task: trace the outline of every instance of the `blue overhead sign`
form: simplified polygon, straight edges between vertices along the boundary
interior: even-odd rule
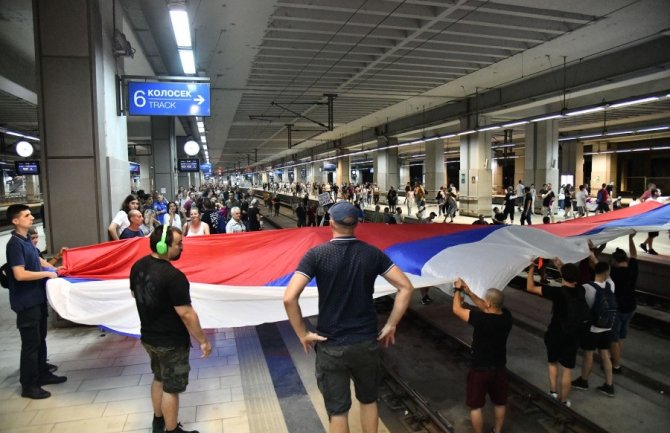
[[[210,116],[210,83],[153,82],[130,82],[128,84],[128,100],[129,114],[136,116],[201,116],[205,117]]]

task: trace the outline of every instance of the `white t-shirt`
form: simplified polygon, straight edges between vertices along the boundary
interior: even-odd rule
[[[592,308],[594,303],[596,294],[596,290],[588,283],[583,284],[585,291],[585,299],[589,307]],[[592,282],[604,289],[608,283],[610,287],[610,289],[614,294],[615,290],[615,285],[613,281],[609,278],[604,282],[598,282],[596,281]],[[606,331],[612,328],[607,329],[599,328],[591,324],[590,331],[594,333],[600,333]]]
[[[121,210],[113,217],[112,223],[115,223],[117,226],[117,236],[120,236],[124,229],[130,226],[130,224],[127,213],[125,211]]]
[[[181,230],[182,228],[181,218],[179,214],[175,214],[174,217],[172,224],[172,227],[175,227]],[[162,224],[168,224],[170,215],[167,213],[163,215],[162,216]]]
[[[576,194],[576,206],[581,207],[585,207],[586,205],[586,200],[587,194],[585,189],[583,190],[579,190]]]

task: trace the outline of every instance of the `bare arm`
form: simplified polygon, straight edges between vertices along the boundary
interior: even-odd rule
[[[387,347],[391,344],[395,344],[395,333],[397,324],[405,313],[409,305],[411,296],[414,288],[408,278],[395,264],[383,277],[398,290],[395,299],[393,308],[386,323],[382,329],[378,337],[378,341],[381,341],[383,346]]]
[[[454,283],[454,287],[455,291],[452,306],[452,310],[457,317],[466,322],[469,322],[470,310],[463,307],[462,304],[463,300],[462,295],[463,285],[462,287],[463,282],[459,277]]]
[[[477,296],[461,278],[460,280],[460,285],[462,288],[464,293],[470,297],[473,302],[480,310],[484,311],[486,308],[486,302]]]
[[[204,235],[210,235],[210,229],[208,224],[206,223],[200,223],[205,225],[203,231]]]
[[[119,226],[115,223],[113,222],[109,225],[108,230],[109,234],[112,240],[119,240],[118,232],[118,228]]]
[[[13,266],[12,270],[15,281],[31,281],[40,280],[46,278],[57,278],[58,276],[56,272],[44,271],[30,271],[26,270],[24,266]]]
[[[636,232],[634,232],[629,235],[629,257],[632,258],[637,258],[637,252],[635,243],[634,238],[636,234]]]
[[[535,265],[532,259],[528,270],[527,279],[527,291],[538,295],[542,296],[543,292],[542,291],[542,286],[536,286],[534,279],[534,275]]]
[[[298,337],[306,353],[317,341],[325,341],[326,337],[321,336],[308,330],[304,322],[299,302],[299,297],[310,280],[304,275],[296,272],[290,280],[285,292],[283,301],[291,326]]]
[[[174,306],[177,313],[189,332],[198,342],[202,353],[202,357],[205,358],[209,356],[211,352],[211,346],[204,333],[201,327],[198,316],[196,312],[191,305]]]

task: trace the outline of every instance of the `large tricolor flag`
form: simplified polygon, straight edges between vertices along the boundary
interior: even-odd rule
[[[576,262],[588,256],[587,240],[592,239],[596,245],[636,231],[642,232],[670,230],[670,204],[647,203],[609,213],[556,224],[525,226],[492,225],[486,226],[450,224],[360,224],[355,231],[358,238],[383,250],[405,272],[416,287],[436,286],[446,289],[456,277],[463,277],[480,296],[489,287],[504,288],[511,279],[525,268],[532,257],[560,258],[565,263]],[[204,328],[246,326],[286,319],[282,301],[284,289],[305,251],[332,238],[330,227],[319,227],[184,238],[183,256],[173,264],[187,275],[191,284],[191,296]],[[139,333],[139,318],[129,288],[128,278],[131,266],[140,258],[150,253],[147,238],[137,238],[66,250],[63,277],[48,281],[47,289],[50,303],[62,317],[77,323],[105,326],[117,332],[135,335]],[[317,314],[318,294],[313,281],[300,299],[304,315]],[[378,278],[374,296],[382,296],[396,291],[382,278]]]

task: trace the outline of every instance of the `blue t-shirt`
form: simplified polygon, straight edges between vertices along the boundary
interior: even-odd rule
[[[119,239],[128,239],[138,237],[144,237],[145,235],[143,231],[141,229],[136,231],[132,230],[128,227],[129,228],[125,228],[119,237]]]
[[[315,278],[319,294],[319,314],[317,328],[317,333],[328,338],[326,344],[345,345],[376,339],[378,333],[376,309],[373,302],[374,282],[378,276],[386,274],[394,265],[388,256],[380,250],[353,237],[340,237],[313,248],[305,254],[296,271],[310,279]]]
[[[152,204],[152,208],[156,213],[159,216],[166,213],[168,205],[166,201],[160,202],[157,201]]]
[[[18,312],[32,307],[38,305],[46,303],[45,279],[29,281],[15,281],[13,272],[10,268],[8,275],[10,305],[13,311]],[[23,237],[12,230],[10,239],[6,247],[6,252],[7,262],[11,268],[18,266],[23,266],[27,271],[42,272],[41,264],[38,252],[29,237]]]

